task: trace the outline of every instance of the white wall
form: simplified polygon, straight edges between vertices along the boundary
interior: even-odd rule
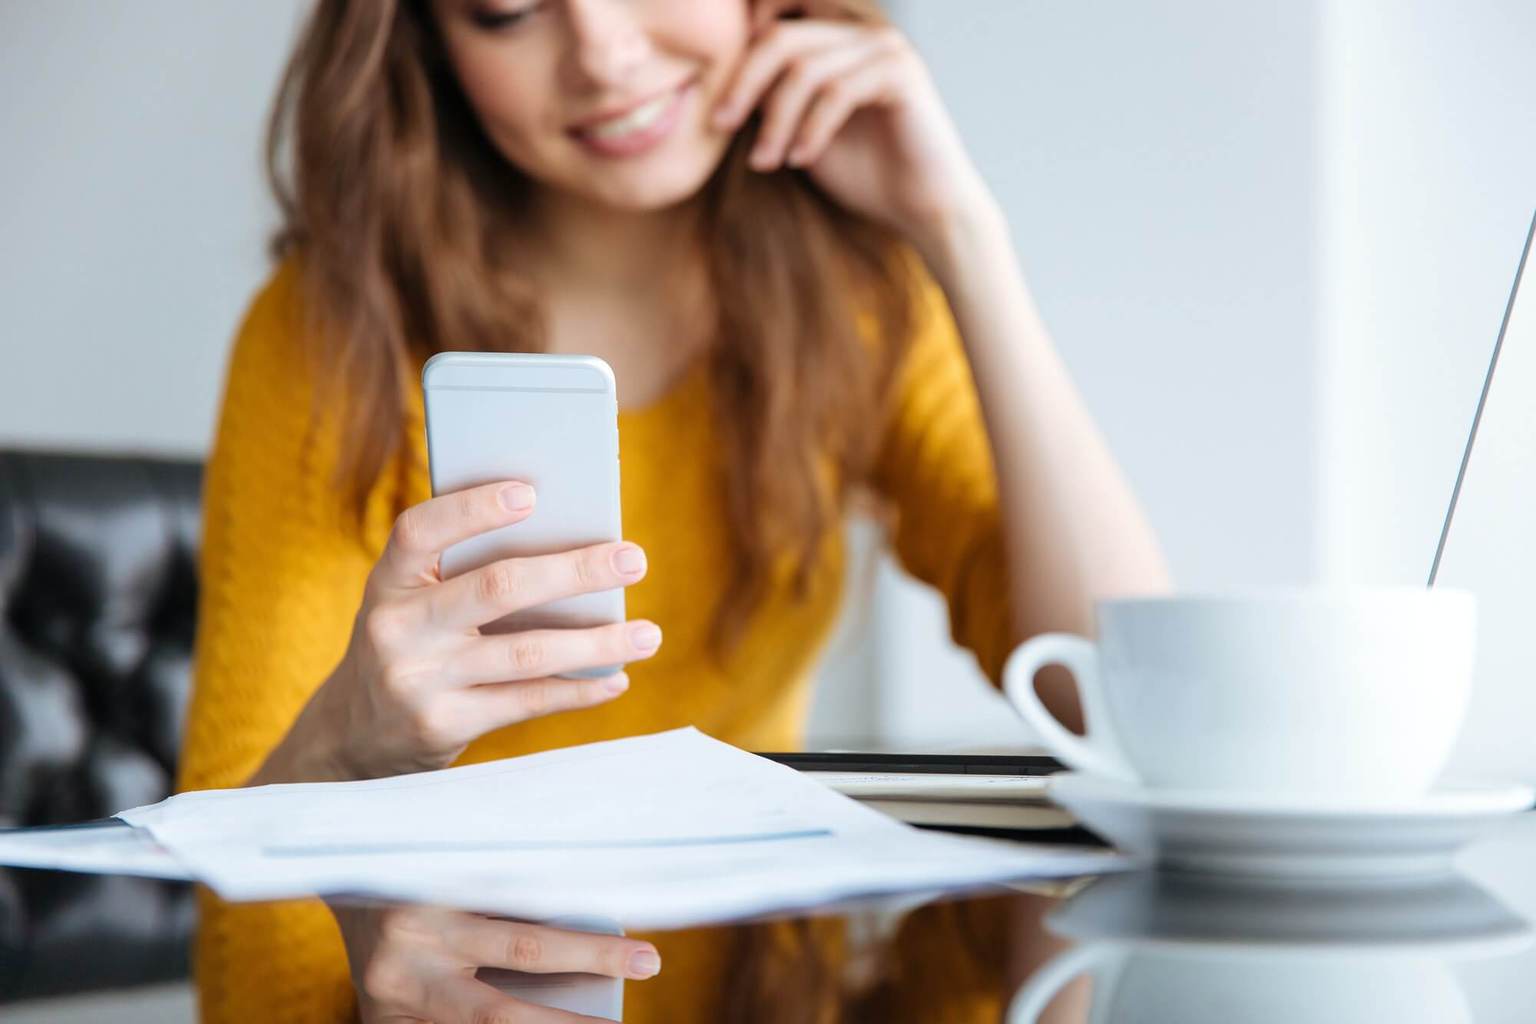
[[[1536,207],[1536,115],[1536,6],[1522,0],[1488,0],[1452,5],[1420,0],[1365,4],[1336,0],[1325,9],[1325,199],[1319,246],[1325,302],[1319,326],[1324,446],[1319,450],[1323,574],[1334,581],[1422,584],[1428,570],[1526,231]],[[1477,454],[1498,454],[1503,467],[1472,478],[1449,541],[1440,584],[1472,588],[1480,597],[1482,626],[1475,698],[1453,771],[1463,774],[1536,776],[1536,746],[1529,739],[1536,716],[1536,656],[1526,639],[1536,606],[1530,587],[1536,564],[1528,534],[1536,474],[1536,449],[1521,450],[1516,420],[1536,392],[1536,374],[1514,366],[1505,381],[1499,418],[1484,424]],[[1536,338],[1529,333],[1510,342],[1517,358]],[[1536,307],[1536,290],[1528,283],[1523,303]]]
[[[1452,5],[1423,0],[1362,4],[1338,0],[1327,7],[1325,74],[1329,85],[1321,122],[1326,139],[1326,208],[1319,240],[1326,302],[1321,327],[1328,445],[1322,453],[1325,573],[1336,578],[1373,582],[1423,582],[1536,197],[1536,62],[1531,59],[1536,7],[1522,0],[1488,0]]]
[[[1011,219],[1031,280],[1063,353],[1163,537],[1182,585],[1416,578],[1422,572],[1517,244],[1536,135],[1511,129],[1530,107],[1532,62],[1520,62],[1533,15],[1519,0],[1482,0],[1449,8],[1422,0],[1363,5],[1343,0],[1139,3],[903,0],[893,6],[921,49]],[[302,0],[0,5],[0,219],[8,243],[0,251],[0,442],[198,452],[206,449],[230,330],[261,273],[269,208],[257,165],[263,117]],[[1018,743],[1024,732],[945,637],[942,605],[882,564],[867,613],[873,635],[845,628],[814,723],[815,739],[930,745]]]
[[[1445,5],[1428,0],[1141,4],[906,0],[896,11],[925,54],[984,171],[1003,200],[1057,342],[1146,504],[1182,587],[1312,581],[1392,583],[1424,581],[1536,192],[1536,6],[1516,0]],[[1536,720],[1536,659],[1519,627],[1536,613],[1525,589],[1536,568],[1510,531],[1456,531],[1444,583],[1476,589],[1485,611],[1477,694],[1456,767],[1463,772],[1536,774],[1525,724]],[[874,697],[884,733],[907,745],[1017,737],[978,682],[934,686],[966,673],[969,661],[942,644],[942,607],[884,570],[878,596],[884,685]]]
[[[906,0],[894,10],[926,58],[981,167],[1008,212],[1033,287],[1057,344],[1164,541],[1176,579],[1184,588],[1303,582],[1318,572],[1316,451],[1319,156],[1315,116],[1320,23],[1315,3],[1278,0],[1149,4],[1088,0],[1072,3]],[[885,568],[878,593],[879,731],[899,746],[1021,743],[1028,733],[980,680],[969,659],[944,643],[943,606]]]
[[[903,0],[898,6],[1009,214],[1033,284],[1065,357],[1145,502],[1183,585],[1422,578],[1525,224],[1536,201],[1535,63],[1536,9],[1527,1],[1190,0],[1165,4],[1102,0]],[[137,0],[133,2],[0,4],[0,442],[204,452],[231,328],[262,272],[268,209],[256,162],[263,117],[300,0]],[[845,626],[813,737],[879,739],[905,746],[1016,743],[1024,734],[945,641],[941,606],[882,565],[868,611],[871,636]],[[1519,603],[1525,580],[1490,542],[1468,553],[1488,592]],[[1517,1019],[1516,973],[1500,974],[1474,994],[1489,1019]],[[1481,721],[1507,719],[1499,757],[1536,711],[1501,716],[1484,708]]]
[[[203,454],[210,437],[226,352],[234,323],[264,271],[262,247],[270,216],[258,162],[262,122],[301,0],[137,0],[133,3],[0,3],[0,208],[0,350],[0,442]]]

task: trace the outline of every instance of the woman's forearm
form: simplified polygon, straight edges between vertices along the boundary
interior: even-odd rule
[[[344,767],[335,740],[339,729],[322,721],[323,715],[318,705],[324,698],[317,689],[280,742],[269,752],[255,772],[242,785],[249,786],[284,783],[347,781],[359,777]]]
[[[1019,639],[1047,631],[1092,632],[1093,601],[1107,596],[1159,592],[1170,588],[1170,576],[1154,532],[1055,349],[1024,281],[1003,217],[990,201],[982,201],[952,224],[923,254],[951,307],[973,371],[994,456],[1007,547],[1015,625]],[[1074,726],[1079,713],[1065,674],[1042,674],[1043,697],[1053,710]]]

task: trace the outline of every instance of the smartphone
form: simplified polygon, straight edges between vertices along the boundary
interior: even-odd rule
[[[605,361],[592,355],[444,352],[430,357],[422,371],[431,486],[435,496],[499,480],[521,480],[535,488],[534,512],[519,523],[495,529],[453,545],[441,554],[440,572],[445,579],[509,557],[556,553],[622,538],[615,375]],[[567,597],[518,612],[480,628],[487,634],[546,628],[584,628],[625,620],[623,588]],[[615,673],[618,665],[567,674],[586,677]]]

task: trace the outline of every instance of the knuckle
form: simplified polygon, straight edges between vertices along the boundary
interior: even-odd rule
[[[439,707],[429,704],[415,706],[409,717],[410,729],[415,739],[420,745],[433,750],[455,746],[455,730],[452,718]]]
[[[409,983],[406,971],[402,967],[397,959],[388,955],[379,955],[372,958],[364,967],[360,981],[364,993],[372,999],[386,1003],[398,1001],[404,997]]]
[[[852,86],[846,78],[839,77],[827,82],[823,88],[822,93],[826,100],[834,104],[840,104],[850,99]]]
[[[371,607],[364,615],[362,624],[364,636],[375,648],[389,648],[396,644],[402,637],[406,629],[405,615],[402,609],[388,604]]]
[[[519,1009],[502,1004],[475,1008],[469,1018],[470,1024],[523,1024],[531,1019]]]
[[[899,29],[894,26],[887,25],[874,30],[874,36],[877,42],[888,51],[898,53],[906,51],[908,45],[906,37]]]
[[[425,541],[424,526],[420,512],[414,507],[401,512],[396,518],[391,531],[390,543],[401,550],[411,553],[423,553]]]
[[[625,621],[604,627],[597,645],[602,656],[609,661],[629,660],[634,647],[630,632],[630,624]]]
[[[633,952],[637,951],[624,942],[609,942],[603,944],[598,954],[597,965],[603,973],[613,977],[622,977],[627,973],[629,960]]]
[[[385,697],[397,703],[408,701],[412,688],[408,673],[393,665],[384,665],[378,673],[378,691]]]
[[[540,671],[546,663],[548,655],[545,643],[538,638],[524,636],[515,640],[508,646],[508,657],[510,666],[516,673],[534,673]]]
[[[465,523],[472,523],[478,519],[480,506],[479,495],[476,490],[465,490],[454,493],[452,507],[457,518]]]
[[[550,713],[558,709],[558,699],[555,682],[548,680],[540,680],[526,685],[523,690],[523,711],[529,717],[536,718]]]
[[[787,83],[802,83],[816,71],[816,62],[813,56],[808,54],[801,54],[789,59],[785,66],[785,77]]]
[[[542,944],[536,936],[526,932],[521,932],[509,938],[506,953],[507,964],[514,969],[527,970],[536,967],[541,963],[543,956]]]
[[[482,602],[497,607],[511,602],[522,589],[522,573],[510,562],[499,562],[485,567],[481,570],[476,583],[477,595]]]
[[[573,571],[577,587],[584,591],[597,589],[604,584],[603,573],[599,560],[602,554],[595,552],[584,552],[573,560]]]

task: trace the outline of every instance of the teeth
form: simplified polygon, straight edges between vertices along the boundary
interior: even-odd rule
[[[668,93],[637,108],[625,115],[588,128],[586,133],[594,137],[605,139],[613,139],[646,129],[656,122],[667,109],[674,97],[673,93]]]

